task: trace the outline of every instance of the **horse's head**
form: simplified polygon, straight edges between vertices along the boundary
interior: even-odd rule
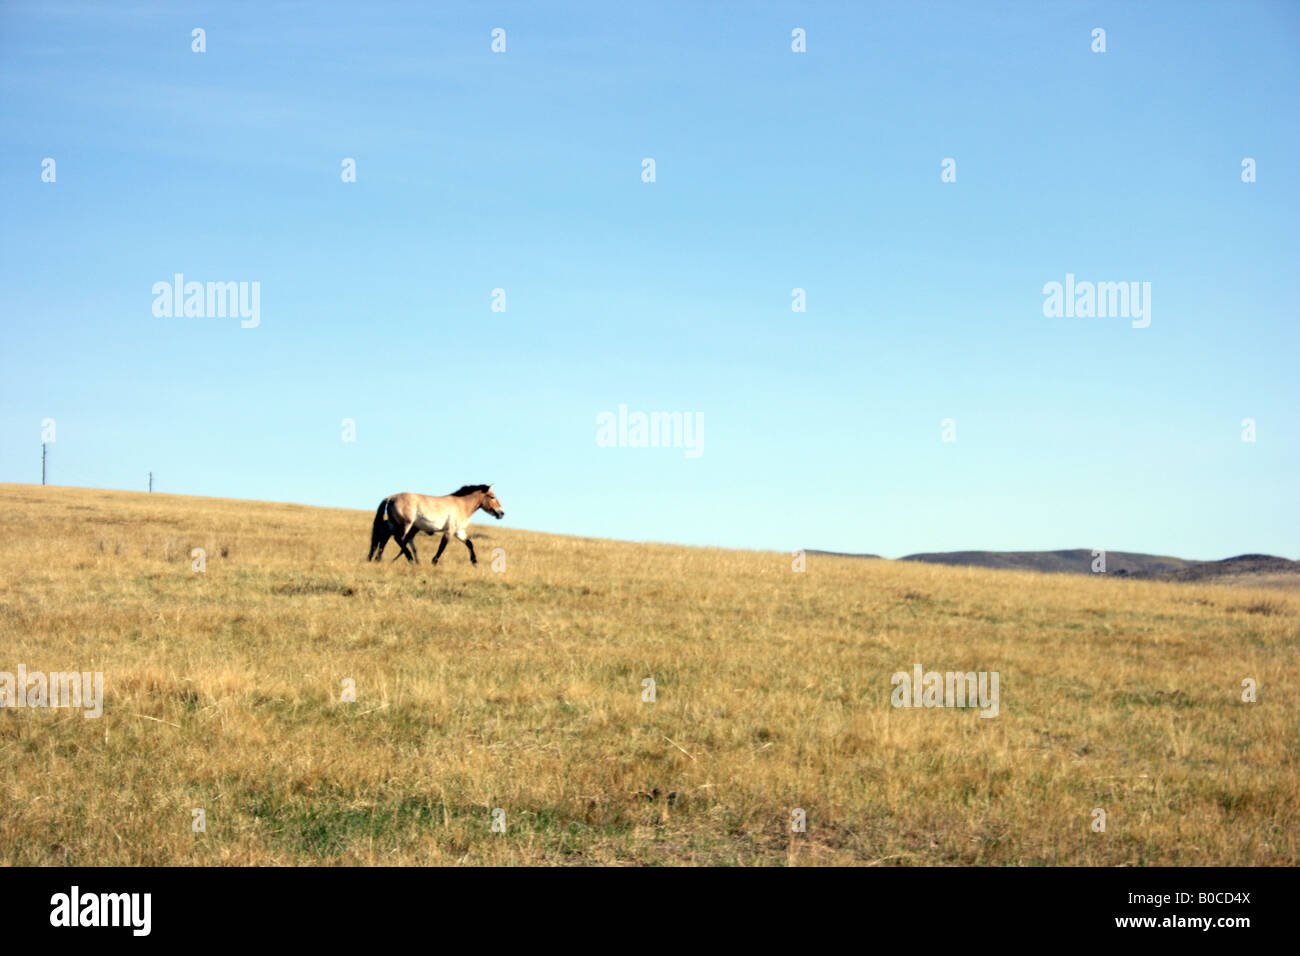
[[[505,513],[491,486],[490,485],[484,493],[480,503],[480,507],[499,520],[503,518]]]

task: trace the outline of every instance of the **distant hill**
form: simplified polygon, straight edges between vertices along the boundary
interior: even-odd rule
[[[1215,561],[1198,561],[1132,552],[1106,551],[1106,574],[1151,580],[1200,581],[1254,578],[1261,583],[1300,583],[1300,562],[1270,555],[1248,554]],[[1068,549],[1055,551],[1004,552],[996,551],[966,551],[910,554],[897,560],[959,566],[1057,573],[1091,574],[1094,559],[1092,549]],[[810,550],[806,553],[878,559],[878,555]]]
[[[1215,578],[1254,576],[1300,575],[1300,562],[1274,556],[1258,554],[1246,554],[1217,561],[1185,563],[1186,567],[1159,575],[1140,575],[1144,577],[1155,577],[1159,579],[1181,581],[1200,581]]]
[[[880,555],[868,553],[852,553],[829,551],[814,549],[806,549],[805,553],[811,555],[820,555],[838,557],[869,558],[870,559],[881,559]]]
[[[1055,551],[1022,552],[970,551],[935,553],[920,553],[905,556],[899,560],[1000,569],[1027,570],[1051,573],[1092,573],[1093,549],[1070,549]],[[1106,573],[1113,574],[1138,575],[1146,577],[1177,572],[1197,563],[1174,557],[1115,551],[1105,551]]]

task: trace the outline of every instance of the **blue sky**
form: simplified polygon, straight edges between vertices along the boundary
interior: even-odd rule
[[[1300,6],[1285,3],[1021,4],[50,4],[0,6],[0,276],[6,300],[0,367],[0,482],[39,482],[41,420],[54,419],[50,483],[143,490],[150,469],[160,491],[371,509],[393,491],[444,493],[463,483],[494,481],[512,525],[544,531],[737,547],[878,552],[1086,547],[1215,558],[1254,550],[1300,558],[1297,211]],[[179,272],[191,281],[260,282],[260,325],[244,329],[237,318],[156,318],[152,285]],[[1077,280],[1151,283],[1151,320],[1043,316],[1044,283]],[[596,417],[619,407],[700,415],[703,451],[598,446]],[[793,28],[806,30],[807,53],[791,51]],[[1256,160],[1257,182],[1241,182],[1244,157]],[[940,182],[943,159],[956,160],[956,182]],[[792,312],[792,289],[806,289],[807,311]],[[343,159],[356,159],[356,183],[341,181]],[[205,30],[207,52],[192,52],[192,29]],[[492,52],[492,29],[505,29],[506,52]],[[656,182],[641,181],[645,157],[655,159]],[[495,288],[506,290],[506,312],[491,311]],[[1091,51],[1096,27],[1106,30],[1106,52]],[[44,158],[55,159],[56,181],[42,182]]]

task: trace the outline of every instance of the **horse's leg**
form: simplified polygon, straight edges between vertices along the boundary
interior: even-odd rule
[[[407,558],[408,562],[415,563],[415,559],[408,547],[408,545],[414,537],[418,530],[414,523],[403,529],[399,524],[398,528],[394,533],[394,538],[397,542],[401,550],[401,554]]]
[[[418,564],[418,554],[415,543],[415,540],[420,532],[420,529],[413,524],[403,539],[404,548],[408,549],[410,553],[408,556],[412,563]]]
[[[386,520],[385,520],[380,529],[379,536],[376,548],[372,551],[372,560],[379,562],[382,560],[382,555],[387,543],[391,536],[391,528]]]
[[[470,538],[467,536],[462,538],[469,551],[471,562],[473,565],[477,565],[477,560],[474,547]]]
[[[436,553],[433,559],[433,564],[436,565],[443,552],[447,545],[449,538],[448,534],[444,533]]]

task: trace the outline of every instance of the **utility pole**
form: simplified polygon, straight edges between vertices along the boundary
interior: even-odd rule
[[[46,459],[47,455],[46,451],[47,447],[46,443],[42,441],[42,485],[46,486]]]
[[[151,470],[149,473],[149,484],[148,489],[151,494],[153,490],[153,474]]]

